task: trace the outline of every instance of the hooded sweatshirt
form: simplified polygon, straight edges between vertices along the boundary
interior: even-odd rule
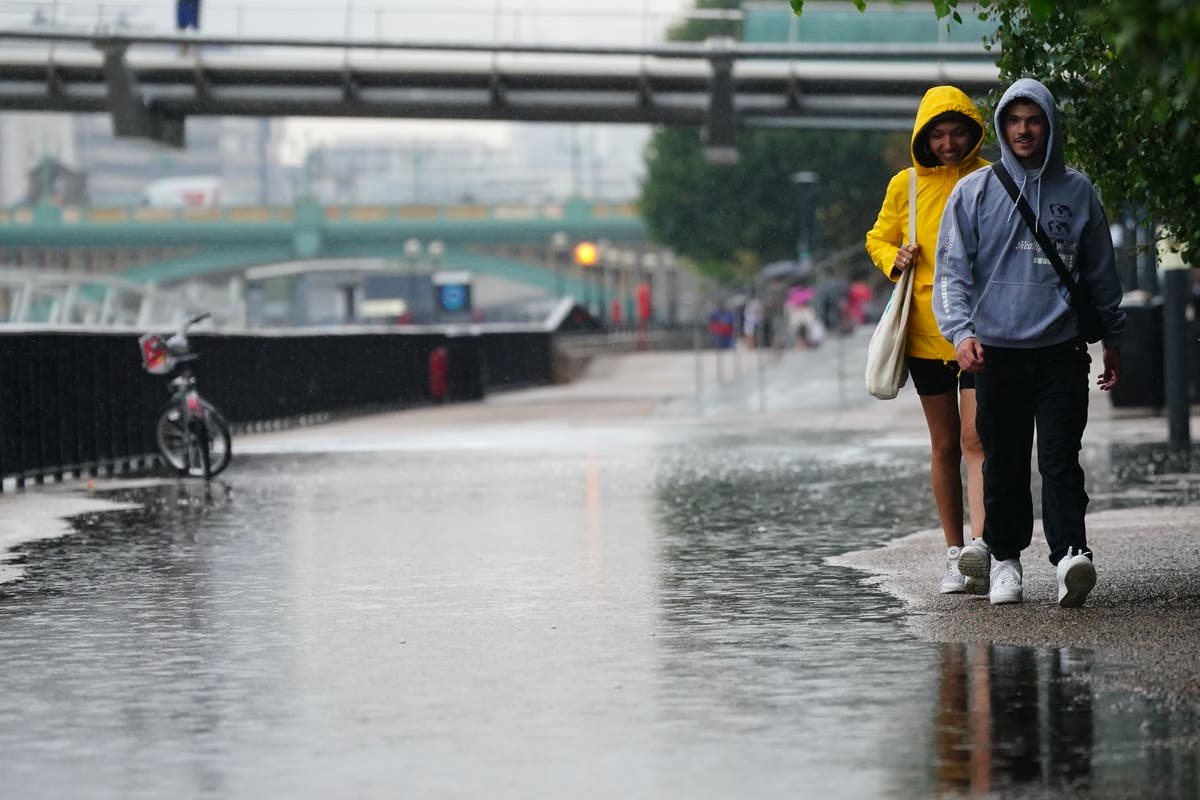
[[[1077,317],[1070,305],[1070,295],[997,177],[987,168],[967,177],[955,187],[945,208],[939,232],[935,281],[934,313],[943,336],[956,346],[966,338],[975,337],[984,345],[1012,348],[1034,348],[1054,345],[1079,336]],[[1007,88],[994,115],[1001,151],[1001,159],[1076,280],[1087,281],[1104,326],[1104,347],[1118,347],[1126,321],[1119,307],[1122,296],[1108,223],[1090,179],[1064,164],[1063,139],[1052,94],[1041,82],[1023,77]],[[1031,100],[1040,107],[1048,123],[1044,161],[1034,169],[1026,169],[1020,164],[1003,134],[1002,114],[1017,99]]]
[[[906,351],[909,356],[946,361],[955,360],[955,350],[941,335],[932,311],[934,260],[938,227],[944,206],[954,186],[962,177],[990,163],[978,157],[983,138],[983,117],[965,93],[953,86],[936,86],[927,91],[919,106],[910,143],[910,151],[917,176],[917,242],[920,247],[914,272],[913,303],[907,328]],[[866,235],[866,248],[874,264],[893,282],[900,277],[892,272],[899,245],[912,240],[908,235],[909,203],[909,177],[906,169],[897,173],[889,182],[883,204],[874,227]],[[976,127],[975,145],[957,166],[941,166],[934,155],[925,151],[928,127],[935,117],[950,111],[965,115]]]

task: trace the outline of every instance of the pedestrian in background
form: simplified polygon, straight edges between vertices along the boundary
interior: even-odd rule
[[[1057,566],[1058,603],[1065,607],[1081,606],[1097,580],[1083,521],[1088,500],[1079,456],[1088,410],[1088,372],[1091,361],[1070,296],[993,168],[970,175],[955,188],[946,206],[939,233],[934,311],[942,334],[955,345],[959,366],[976,376],[978,430],[983,444],[986,520],[983,539],[965,548],[959,559],[960,571],[977,578],[990,574],[992,604],[1023,601],[1021,553],[1031,543],[1033,523],[1030,468],[1035,430],[1042,487],[1042,520],[1052,563]],[[1001,147],[1001,162],[1042,228],[1048,230],[1067,269],[1090,289],[1103,326],[1103,367],[1097,382],[1102,391],[1118,385],[1121,371],[1119,345],[1126,324],[1109,225],[1092,184],[1085,175],[1066,166],[1054,97],[1042,83],[1024,77],[1007,88],[994,116]]]
[[[200,0],[176,0],[176,26],[179,33],[185,35],[190,31],[198,32],[200,19]],[[189,43],[183,41],[180,45],[180,55],[186,55],[189,50]]]
[[[905,244],[909,216],[909,169],[902,170],[891,179],[875,225],[866,235],[866,248],[876,266],[894,283],[906,269],[915,269],[912,306],[906,336],[906,358],[908,370],[921,403],[930,436],[932,492],[947,547],[940,592],[987,595],[987,579],[967,579],[960,573],[957,562],[964,542],[964,510],[961,464],[966,463],[967,500],[973,537],[980,537],[984,528],[984,510],[982,469],[983,453],[975,427],[975,399],[974,376],[959,369],[954,349],[942,336],[933,315],[934,248],[943,208],[957,181],[989,164],[979,156],[984,134],[983,116],[962,91],[952,86],[931,87],[919,105],[911,140],[911,156],[917,175],[917,244]]]

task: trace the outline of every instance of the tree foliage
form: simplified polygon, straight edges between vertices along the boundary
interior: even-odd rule
[[[1189,0],[980,0],[980,16],[998,24],[992,44],[1000,47],[997,63],[1005,84],[1025,75],[1039,78],[1052,90],[1062,106],[1068,160],[1092,176],[1111,212],[1129,206],[1142,209],[1148,219],[1161,224],[1187,248],[1183,256],[1194,266],[1200,265],[1200,6]],[[957,0],[930,0],[939,18],[958,20]],[[801,13],[804,0],[790,0],[794,11]],[[865,0],[852,0],[861,11]]]
[[[692,16],[670,29],[666,38],[672,41],[700,41],[712,37],[727,37],[738,38],[740,34],[740,23],[734,19],[706,18],[702,16]],[[693,7],[698,11],[737,10],[740,6],[740,0],[696,0]]]
[[[884,161],[889,135],[870,132],[748,130],[738,134],[739,163],[729,167],[706,163],[699,130],[666,129],[655,132],[647,149],[645,178],[639,203],[651,236],[694,262],[700,271],[721,281],[751,277],[767,262],[796,258],[799,233],[806,224],[811,202],[816,202],[817,251],[839,250],[862,242],[877,213],[887,181],[899,166]],[[817,172],[822,181],[815,187],[798,186],[791,177],[799,171]]]

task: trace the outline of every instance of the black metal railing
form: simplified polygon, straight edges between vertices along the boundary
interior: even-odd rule
[[[232,335],[193,333],[188,337],[200,360],[192,366],[202,391],[223,413],[236,431],[276,423],[289,424],[360,412],[425,405],[441,399],[451,402],[481,399],[488,390],[545,384],[553,380],[553,342],[551,333],[539,331],[504,331],[458,335],[452,332],[332,332],[315,335]],[[124,473],[149,467],[158,461],[152,428],[166,400],[166,379],[142,371],[135,333],[46,331],[0,332],[0,478],[15,480],[16,485],[72,476]],[[445,373],[438,392],[431,391],[431,354],[441,348]]]

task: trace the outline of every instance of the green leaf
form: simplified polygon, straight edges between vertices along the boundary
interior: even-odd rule
[[[804,0],[790,0],[790,4],[792,9],[794,13],[798,16],[802,15],[803,10]]]
[[[1038,22],[1046,22],[1049,18],[1054,9],[1054,4],[1053,0],[1030,0],[1028,6],[1030,15]]]

